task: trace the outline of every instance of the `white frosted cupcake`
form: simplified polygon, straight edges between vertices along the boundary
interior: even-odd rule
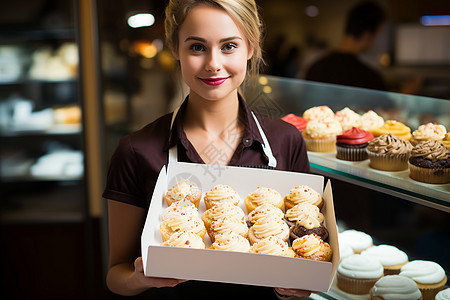
[[[402,266],[401,271],[399,275],[404,276],[410,278],[415,281],[423,296],[423,300],[434,300],[437,293],[443,289],[447,281],[444,269],[438,264],[434,262],[430,261],[418,260],[414,260]]]
[[[318,106],[312,107],[304,111],[303,115],[302,115],[304,119],[308,121],[313,120],[318,120],[330,118],[334,118],[334,113],[328,106],[324,105],[320,106]]]
[[[266,203],[256,207],[254,210],[249,213],[247,218],[247,222],[249,226],[250,227],[260,219],[265,217],[268,216],[273,216],[277,218],[282,219],[284,218],[284,214],[282,210],[270,204]]]
[[[361,116],[357,113],[347,107],[345,107],[345,108],[341,110],[336,112],[335,117],[339,122],[341,124],[342,130],[343,131],[349,130],[350,129],[354,127],[360,127],[361,125]]]
[[[246,238],[247,238],[248,234],[248,227],[244,221],[233,216],[225,216],[212,222],[210,227],[208,231],[207,231],[210,238],[213,243],[215,240],[215,236],[219,234],[225,233],[232,232],[239,234]]]
[[[448,288],[446,289],[441,291],[436,295],[435,300],[450,300],[450,288]]]
[[[280,256],[295,257],[295,252],[290,248],[286,242],[279,238],[275,236],[269,236],[261,240],[251,246],[250,251],[252,253],[256,253],[263,254]]]
[[[209,191],[205,193],[204,200],[207,209],[211,208],[213,205],[220,204],[225,202],[229,202],[235,205],[238,205],[240,198],[239,194],[233,189],[230,186],[222,184],[218,184],[220,185],[217,185]]]
[[[381,278],[377,281],[373,287],[370,292],[371,300],[419,300],[423,299],[422,295],[415,282],[409,278],[397,275],[388,275]]]
[[[249,252],[250,248],[250,244],[248,240],[241,235],[233,232],[229,232],[216,235],[214,243],[210,247],[211,249],[220,250],[240,252]]]
[[[308,203],[316,206],[320,209],[324,206],[324,201],[321,194],[310,187],[306,185],[300,185],[291,189],[289,193],[284,198],[284,204],[287,210],[291,209],[296,205],[302,203]]]
[[[161,218],[163,222],[175,214],[184,214],[190,216],[198,216],[198,211],[194,204],[186,199],[183,199],[183,200],[176,202],[173,203],[161,213]]]
[[[336,136],[342,133],[342,128],[339,122],[334,118],[328,118],[326,119],[322,119],[312,120],[308,122],[306,127],[302,134],[305,141],[306,145],[308,151],[317,152],[331,152],[336,151]]]
[[[410,141],[412,144],[414,146],[423,141],[427,141],[431,140],[438,141],[442,141],[444,138],[447,132],[447,131],[444,125],[433,123],[425,123],[427,124],[420,125],[417,130],[413,131],[411,140]]]
[[[266,187],[257,187],[257,189],[246,196],[244,203],[246,207],[248,213],[250,213],[257,207],[264,204],[270,204],[280,209],[284,208],[283,207],[283,200],[279,192],[274,189]]]
[[[342,242],[347,244],[348,245],[353,249],[354,253],[360,253],[364,250],[372,246],[373,246],[373,240],[371,236],[361,231],[353,230],[347,230],[340,233],[339,232],[338,238],[340,243]]]
[[[360,128],[362,129],[370,132],[375,129],[382,127],[384,124],[385,120],[375,112],[373,110],[369,110],[361,116],[360,123]]]
[[[317,206],[310,203],[304,202],[305,203],[301,203],[297,204],[291,208],[286,210],[286,212],[284,216],[286,222],[289,226],[293,226],[297,223],[296,222],[304,218],[305,215],[310,215],[314,216],[321,224],[324,221],[324,217],[320,210]]]
[[[193,203],[197,208],[201,199],[202,193],[198,186],[193,182],[186,179],[180,180],[166,192],[164,197],[169,207],[173,203],[185,199]]]
[[[235,205],[230,202],[223,202],[225,203],[215,205],[209,209],[208,209],[202,214],[201,218],[204,223],[208,232],[211,226],[212,222],[216,221],[226,216],[232,216],[241,221],[244,222],[245,214],[243,210],[240,207]]]
[[[269,236],[275,236],[281,239],[286,242],[288,241],[289,237],[289,228],[287,224],[281,219],[277,218],[273,216],[268,216],[258,220],[248,231],[248,237],[251,244],[253,244]]]
[[[396,247],[389,245],[376,245],[378,246],[373,246],[365,250],[360,254],[365,255],[378,259],[384,268],[384,275],[392,275],[399,274],[402,266],[408,262],[408,257],[406,253],[400,250]]]
[[[338,267],[336,275],[338,288],[347,293],[360,295],[369,293],[374,284],[383,276],[383,267],[379,261],[369,256],[363,256],[360,254],[354,254],[347,257],[343,258]]]
[[[194,233],[189,231],[179,231],[172,234],[169,239],[162,243],[161,246],[177,247],[188,248],[205,249],[205,245],[201,237]]]

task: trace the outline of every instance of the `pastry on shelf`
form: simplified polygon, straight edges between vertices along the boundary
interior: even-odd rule
[[[342,128],[339,122],[334,118],[328,118],[326,119],[317,119],[309,121],[305,129],[302,133],[308,151],[325,153],[326,152],[331,152],[336,151],[336,136],[342,133]]]
[[[343,108],[345,109],[340,110],[335,113],[335,117],[339,122],[341,125],[343,131],[349,130],[350,129],[354,127],[360,127],[361,123],[361,116],[357,113],[347,107]]]
[[[369,248],[369,247],[373,246],[373,241],[372,237],[368,234],[364,232],[352,229],[350,229],[339,233],[338,237],[339,241],[339,243],[344,243],[348,245],[353,249],[354,253],[360,253],[364,250]]]
[[[404,124],[398,121],[394,120],[386,120],[384,124],[380,127],[372,130],[372,134],[376,137],[389,133],[397,136],[407,141],[409,141],[412,137],[410,128]]]
[[[372,257],[378,259],[384,268],[384,275],[394,275],[399,274],[402,266],[408,262],[408,258],[407,254],[403,251],[394,246],[381,244],[381,245],[373,246],[365,250],[360,254],[367,255]]]
[[[450,183],[450,149],[437,141],[426,141],[418,144],[412,149],[409,161],[410,177],[417,181],[436,184],[443,184]]]
[[[406,299],[411,300],[421,300],[423,299],[422,295],[415,282],[409,278],[403,276],[395,275],[386,275],[378,280],[370,291],[370,300]]]
[[[412,133],[412,137],[410,141],[413,145],[414,146],[421,142],[430,140],[441,141],[444,139],[447,132],[447,131],[444,125],[433,123],[425,123],[427,124],[420,125],[417,130],[413,131]]]
[[[413,148],[410,142],[390,133],[376,137],[370,141],[367,150],[370,161],[370,167],[376,169],[384,171],[400,171],[408,169],[408,160],[410,156],[412,148]]]
[[[334,113],[328,106],[324,105],[320,106],[315,106],[308,109],[304,111],[303,115],[302,115],[304,119],[308,121],[312,120],[333,118],[334,120]]]
[[[369,132],[356,127],[354,127],[345,131],[341,134],[337,136],[336,147],[337,151],[336,158],[343,160],[352,161],[361,161],[367,159],[368,157],[366,150],[369,142],[375,137]]]

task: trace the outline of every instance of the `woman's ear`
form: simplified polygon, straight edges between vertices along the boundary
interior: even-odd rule
[[[177,50],[173,48],[172,47],[171,52],[172,54],[175,59],[175,60],[179,60],[179,55]]]
[[[248,53],[247,60],[250,60],[252,57],[254,53],[254,47],[249,47]]]

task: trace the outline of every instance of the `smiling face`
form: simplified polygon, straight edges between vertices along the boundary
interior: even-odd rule
[[[237,90],[245,78],[247,66],[247,60],[251,57],[252,53],[243,34],[230,16],[224,10],[206,5],[201,5],[192,9],[187,16],[180,28],[178,38],[178,52],[174,54],[180,62],[183,79],[190,88],[190,98],[198,98],[206,100],[222,100],[231,97],[237,98]]]

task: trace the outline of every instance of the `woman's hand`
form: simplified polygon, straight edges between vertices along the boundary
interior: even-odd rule
[[[142,286],[149,287],[147,288],[154,287],[158,288],[163,287],[173,287],[179,284],[180,283],[187,281],[188,280],[174,279],[167,278],[151,277],[147,277],[144,275],[144,271],[143,266],[142,257],[140,257],[135,260],[134,265],[134,274],[136,278]]]
[[[291,296],[302,297],[306,297],[310,296],[311,292],[311,291],[302,290],[298,289],[278,288],[274,288],[277,293],[283,296]]]

